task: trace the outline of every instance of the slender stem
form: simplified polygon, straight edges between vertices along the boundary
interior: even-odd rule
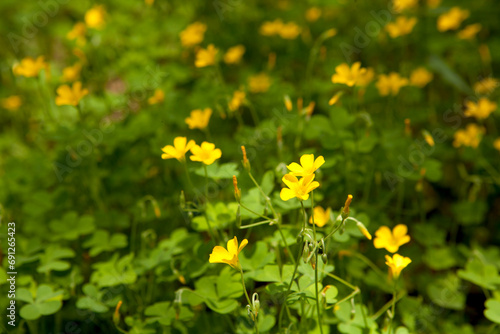
[[[386,277],[384,273],[370,260],[361,254],[357,253],[352,253],[366,264],[378,274],[385,279]]]
[[[207,168],[205,164],[203,164],[205,173],[205,182],[206,180],[205,189],[205,208],[204,213],[208,228],[210,233],[216,244],[219,244],[220,240],[219,242],[218,234],[215,234],[215,233],[210,223],[210,221],[207,210],[208,208],[208,201],[209,203],[208,196],[208,175]]]
[[[396,286],[395,286],[394,285],[393,293],[392,303],[391,310],[390,321],[388,327],[388,334],[390,333],[390,330],[392,326],[393,320],[395,316],[395,312],[396,296]],[[396,283],[393,284],[395,285]],[[393,281],[395,282],[397,281]]]
[[[247,300],[248,304],[248,305],[252,306],[252,304],[246,289],[246,285],[245,284],[243,270],[240,268],[241,279],[242,281],[243,290]]]
[[[278,217],[275,211],[271,201],[270,199],[265,193],[261,187],[258,183],[253,176],[251,172],[248,172],[248,174],[251,179],[256,186],[259,190],[269,206],[270,209],[274,216],[276,220]]]
[[[360,293],[361,290],[357,289],[355,290],[348,295],[337,302],[336,301],[335,306],[343,302],[352,298],[359,293]]]
[[[281,225],[278,221],[277,227],[283,241],[286,249],[288,253],[288,255],[292,261],[292,262],[295,266],[295,260],[288,245],[285,237],[283,233],[281,227]]]
[[[315,268],[314,266],[315,274],[315,294],[317,313],[318,320],[318,324],[320,328],[320,333],[323,333],[321,317],[319,300],[318,281],[318,251],[316,234],[316,230],[315,226],[316,226],[314,219],[314,203],[313,192],[312,190],[310,195],[311,201],[311,216],[313,228],[313,235],[315,246]],[[324,249],[323,252],[325,251]]]
[[[262,218],[270,221],[274,221],[275,219],[262,215],[254,211],[246,206],[242,203],[239,203],[241,206],[243,208],[255,215],[256,215]]]
[[[359,290],[359,288],[353,285],[339,277],[333,274],[323,271],[326,275],[334,279],[347,286],[353,290]]]
[[[239,228],[241,229],[245,229],[253,227],[262,225],[266,224],[270,224],[272,221],[265,220],[267,221],[263,221],[247,225],[240,226]]]

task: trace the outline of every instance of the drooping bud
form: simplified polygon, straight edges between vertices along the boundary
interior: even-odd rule
[[[313,101],[311,101],[307,107],[306,110],[306,116],[309,117],[311,116],[314,110],[315,106],[315,102]]]
[[[321,257],[323,263],[326,264],[327,264],[328,258],[327,259],[327,254],[325,253],[323,253]]]
[[[422,130],[422,134],[425,140],[429,146],[433,147],[435,144],[434,140],[431,134],[427,131],[426,130]]]
[[[183,190],[181,190],[180,199],[180,208],[183,209],[185,208],[185,196]]]
[[[235,198],[238,203],[240,202],[241,198],[241,192],[238,188],[237,179],[235,175],[233,175],[233,179],[234,193]]]
[[[360,223],[362,222],[357,221],[357,226],[360,231],[368,240],[372,240],[372,236],[371,235],[364,225],[364,224]]]
[[[289,96],[287,95],[285,95],[284,98],[284,103],[287,110],[287,111],[291,111],[293,107],[292,101],[291,100]]]

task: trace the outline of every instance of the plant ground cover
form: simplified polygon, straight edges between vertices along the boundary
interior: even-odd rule
[[[291,1],[223,0],[208,1],[120,0],[84,1],[45,0],[24,2],[3,0],[0,49],[0,307],[3,311],[0,333],[294,333],[397,334],[443,333],[500,334],[500,140],[499,125],[500,7],[492,0]]]

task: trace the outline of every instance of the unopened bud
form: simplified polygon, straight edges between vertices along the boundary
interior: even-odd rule
[[[117,305],[115,309],[115,311],[113,317],[113,321],[116,326],[118,325],[120,321],[120,317],[119,310],[122,304],[122,301],[120,300]]]
[[[304,262],[307,262],[307,258],[308,259],[310,254],[310,250],[307,241],[304,246],[303,253],[303,258]]]
[[[435,144],[434,140],[430,133],[428,131],[424,130],[423,129],[422,134],[425,140],[429,146],[433,147]]]
[[[348,217],[349,215],[349,207],[352,201],[353,196],[350,193],[347,197],[345,204],[342,210],[342,218],[344,219]]]
[[[235,175],[233,175],[233,179],[234,193],[236,201],[239,203],[241,199],[241,192],[238,188],[237,179]]]
[[[326,264],[327,264],[328,258],[327,259],[327,254],[325,253],[323,253],[321,257],[323,263]]]
[[[315,106],[315,102],[313,101],[311,101],[307,107],[306,112],[306,116],[309,117],[311,116],[314,110]]]
[[[284,98],[284,103],[287,110],[287,111],[291,111],[293,107],[292,101],[291,100],[289,96],[287,95],[285,95]]]
[[[343,94],[343,91],[341,91],[337,92],[328,102],[330,106],[336,104],[340,98]]]
[[[245,146],[241,146],[241,148],[243,155],[243,165],[245,169],[246,169],[249,173],[251,168],[249,160],[248,160]]]
[[[358,220],[357,225],[357,226],[360,231],[368,240],[372,240],[372,236],[371,235],[364,225],[360,222]]]

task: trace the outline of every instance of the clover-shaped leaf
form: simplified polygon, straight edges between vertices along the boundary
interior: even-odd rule
[[[83,247],[87,248],[91,248],[89,252],[90,257],[96,256],[103,252],[108,251],[112,251],[116,249],[123,248],[127,246],[127,238],[124,234],[120,233],[116,233],[110,236],[109,232],[105,230],[97,230],[92,236],[91,238],[87,240],[83,243]]]
[[[495,323],[500,324],[500,300],[492,299],[488,299],[485,303],[486,308],[484,312],[485,317],[489,320]]]
[[[39,318],[43,315],[48,315],[56,313],[62,306],[62,302],[64,291],[60,290],[54,291],[51,286],[43,284],[38,287],[35,294],[32,294],[27,288],[19,288],[17,292],[16,300],[21,300],[29,303],[20,309],[19,313],[21,317],[27,320],[34,320]]]
[[[234,176],[239,176],[238,164],[233,162],[222,164],[220,165],[216,163],[206,166],[207,176],[213,179],[230,179]],[[195,170],[195,174],[205,177],[205,167],[202,167]]]
[[[62,218],[58,220],[54,220],[49,223],[49,226],[52,231],[52,238],[55,240],[65,239],[66,240],[76,240],[79,236],[91,233],[94,229],[94,217],[86,215],[79,217],[77,213],[72,211],[65,214]]]
[[[471,282],[486,289],[494,290],[498,286],[500,285],[500,277],[497,268],[493,265],[489,265],[484,263],[477,258],[473,258],[466,263],[465,270],[458,270],[458,276],[463,279]]]
[[[91,276],[90,281],[96,284],[99,288],[119,285],[122,284],[132,284],[137,280],[137,275],[133,268],[133,262],[134,255],[132,254],[127,255],[118,260],[118,254],[114,254],[110,260],[106,262],[100,262],[93,265],[95,269]]]
[[[44,273],[48,274],[52,271],[63,271],[69,269],[71,265],[69,262],[61,260],[67,258],[72,258],[76,255],[72,249],[60,247],[59,245],[51,245],[46,248],[44,253],[40,257],[40,264],[36,270],[40,273]]]
[[[101,302],[104,293],[100,291],[97,287],[91,284],[85,284],[82,289],[85,294],[85,296],[79,298],[76,304],[77,307],[81,309],[88,309],[94,312],[99,313],[103,313],[109,310],[108,306],[107,306]]]
[[[145,322],[148,324],[152,323],[157,322],[165,326],[169,326],[175,319],[184,321],[192,318],[194,314],[190,309],[184,306],[180,306],[177,314],[172,302],[166,301],[164,302],[159,302],[147,307],[144,313],[148,317]]]

